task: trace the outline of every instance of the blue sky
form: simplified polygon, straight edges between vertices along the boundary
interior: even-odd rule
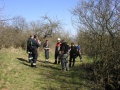
[[[76,5],[78,1],[79,0],[0,0],[0,7],[3,7],[4,5],[4,14],[8,17],[10,18],[16,16],[21,16],[25,18],[28,22],[31,21],[40,20],[41,16],[45,16],[46,15],[50,17],[51,18],[56,18],[61,21],[61,22],[66,25],[64,25],[65,30],[71,31],[75,36],[76,32],[75,28],[73,28],[71,21],[72,13],[71,15],[70,10],[72,10]]]
[[[72,10],[76,5],[78,1],[79,0],[0,0],[0,7],[3,7],[4,5],[4,14],[10,18],[16,16],[21,16],[25,18],[28,22],[31,21],[39,20],[41,16],[47,15],[48,16],[51,18],[56,18],[56,16],[58,20],[62,20],[60,21],[65,24],[64,26],[66,30],[69,30],[73,33],[71,34],[76,34],[76,32],[75,28],[73,28],[71,21],[72,13],[71,15],[70,10]]]

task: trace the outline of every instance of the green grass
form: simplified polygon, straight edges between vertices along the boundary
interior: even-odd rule
[[[21,49],[16,49],[13,48],[9,49],[2,49],[0,52],[0,90],[92,90],[92,88],[93,84],[91,84],[91,80],[88,79],[89,72],[85,69],[83,67],[85,64],[90,63],[88,64],[92,63],[92,60],[87,58],[86,56],[83,56],[83,63],[79,61],[79,57],[76,61],[75,67],[71,67],[69,71],[64,72],[61,70],[61,66],[59,65],[52,64],[54,61],[53,54],[50,54],[50,60],[48,60],[52,63],[45,63],[44,57],[44,53],[43,52],[39,52],[39,57],[37,63],[38,68],[32,68],[30,67],[30,63],[28,63],[28,59],[26,51],[25,51]]]

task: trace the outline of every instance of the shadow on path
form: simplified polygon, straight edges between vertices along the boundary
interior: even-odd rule
[[[53,63],[49,61],[37,60],[38,62],[45,63],[53,64]]]
[[[26,66],[32,67],[31,66],[28,60],[21,58],[16,58],[21,61],[23,62],[19,62]],[[27,62],[27,63],[26,64],[26,62]]]
[[[42,65],[42,67],[54,69],[52,70],[62,70],[58,67],[54,67],[56,66],[49,65],[49,63],[46,63],[46,65]]]
[[[21,61],[28,62],[28,60],[21,58],[16,58]]]

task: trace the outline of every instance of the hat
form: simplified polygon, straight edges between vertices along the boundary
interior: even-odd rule
[[[57,40],[61,40],[59,37]]]

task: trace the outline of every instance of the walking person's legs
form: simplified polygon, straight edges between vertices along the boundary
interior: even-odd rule
[[[72,56],[70,55],[69,63],[69,67],[71,67],[72,60]]]
[[[31,62],[33,58],[32,53],[31,51],[28,55],[29,63]]]
[[[58,64],[60,64],[60,59],[58,54]]]
[[[65,54],[65,65],[66,71],[69,71],[68,59],[68,54]]]
[[[32,53],[33,57],[31,64],[31,67],[36,67],[36,63],[38,56],[38,55],[37,51],[34,51],[32,52],[33,54]]]
[[[59,54],[55,53],[55,60],[54,64],[57,64],[57,61],[58,55]]]
[[[82,62],[82,57],[81,53],[78,53],[79,59],[80,57],[80,62]]]
[[[45,51],[45,58],[47,62],[49,58],[49,51]]]
[[[62,56],[61,61],[62,70],[65,71],[65,60]]]
[[[49,51],[47,51],[47,58],[49,61]]]
[[[76,65],[75,64],[75,57],[73,57],[73,62],[72,66]]]
[[[79,58],[80,56],[80,60],[82,63],[82,55],[80,53]]]

